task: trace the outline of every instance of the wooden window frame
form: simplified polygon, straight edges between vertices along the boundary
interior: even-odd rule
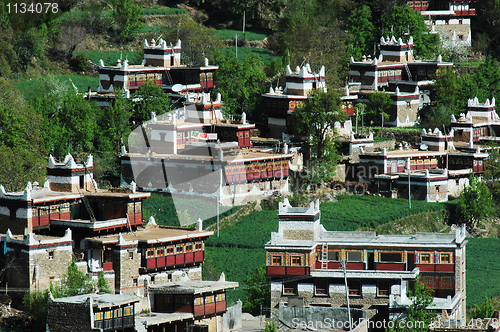
[[[329,294],[329,283],[327,279],[317,279],[315,280],[314,291],[314,295],[317,296],[328,296]]]
[[[282,289],[283,295],[298,295],[297,282],[284,282],[283,285],[283,291]]]
[[[383,263],[403,263],[404,261],[403,256],[403,252],[395,252],[381,251],[383,252],[378,252],[378,262]],[[382,260],[382,255],[385,254],[400,254],[400,259],[399,261],[391,260]]]
[[[301,255],[291,255],[290,260],[290,266],[303,266],[302,262],[303,258],[303,256]]]
[[[283,259],[281,255],[271,255],[270,260],[270,265],[273,266],[283,266]],[[278,261],[279,259],[279,263]]]
[[[346,262],[363,262],[363,252],[361,251],[346,251]],[[349,258],[349,254],[353,254],[355,253],[360,255],[360,259],[358,260],[350,260]]]

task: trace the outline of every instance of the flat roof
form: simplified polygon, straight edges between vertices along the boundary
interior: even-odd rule
[[[97,307],[102,308],[123,305],[134,303],[139,301],[139,297],[134,295],[116,294],[102,294],[91,293],[87,294],[79,295],[69,297],[57,298],[52,302],[61,303],[84,304],[89,298],[93,298],[93,305]]]
[[[141,314],[135,316],[135,326],[145,325],[146,327],[179,321],[189,320],[193,320],[194,318],[192,313],[167,313],[151,312],[153,313]]]
[[[238,152],[232,155],[224,155],[223,163],[225,161],[230,163],[255,161],[258,160],[267,160],[272,158],[279,159],[286,159],[291,158],[295,155],[291,153],[287,154],[274,153],[268,149],[238,149]],[[154,158],[169,160],[190,160],[195,161],[199,160],[204,161],[218,160],[218,156],[217,156],[186,154],[164,154],[152,152],[151,154],[133,153],[128,152],[125,156],[131,157]],[[206,147],[208,151],[209,146]]]
[[[360,247],[393,247],[436,248],[446,247],[453,248],[457,247],[455,233],[418,233],[411,235],[378,235],[373,231],[323,231],[320,232],[319,237],[315,240],[291,240],[278,238],[276,242],[269,241],[265,246],[268,249],[282,248],[287,249],[293,248],[306,250],[321,243],[326,242],[330,245],[344,245]]]
[[[169,282],[169,283],[150,285],[150,291],[157,292],[177,294],[194,294],[211,293],[217,291],[229,289],[233,289],[238,287],[238,282],[220,281],[202,281],[188,280],[190,281]]]
[[[119,235],[121,235],[125,241],[137,241],[149,243],[157,243],[168,242],[182,239],[191,238],[208,237],[214,234],[212,231],[198,231],[194,229],[170,227],[166,227],[147,225],[145,228],[132,232],[87,238],[87,241],[102,243],[118,243],[119,239]]]

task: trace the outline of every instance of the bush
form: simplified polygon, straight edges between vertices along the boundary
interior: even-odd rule
[[[88,68],[88,63],[89,59],[85,55],[81,54],[77,54],[72,60],[72,64],[75,68],[78,71],[82,72],[87,70]]]

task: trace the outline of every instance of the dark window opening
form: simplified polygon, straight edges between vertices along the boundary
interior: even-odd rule
[[[402,254],[400,253],[382,252],[381,251],[379,261],[382,262],[402,262]]]

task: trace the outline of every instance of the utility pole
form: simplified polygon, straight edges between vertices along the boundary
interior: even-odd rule
[[[411,209],[411,191],[410,182],[411,172],[410,159],[408,156],[407,160],[408,166],[408,193],[409,209]]]
[[[353,330],[352,329],[351,324],[351,315],[350,308],[349,295],[349,291],[347,282],[346,271],[346,260],[341,260],[341,265],[343,270],[344,276],[345,285],[346,293],[347,305],[348,313],[349,327],[349,331]],[[344,327],[345,329],[345,324]]]

